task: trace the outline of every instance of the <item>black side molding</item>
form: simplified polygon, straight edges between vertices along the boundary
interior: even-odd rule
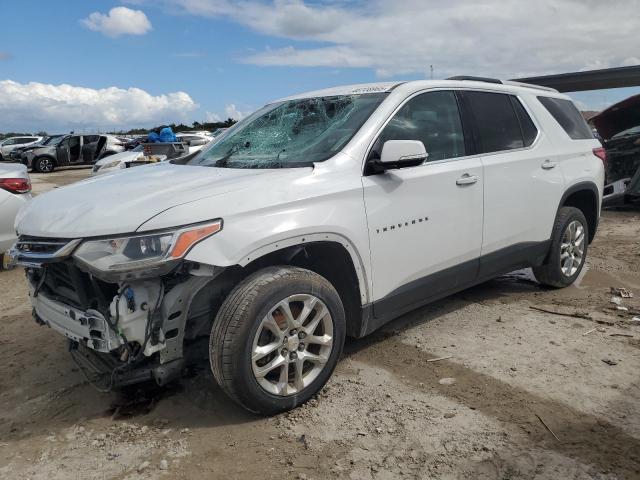
[[[527,242],[514,245],[415,280],[397,289],[381,299],[373,302],[362,307],[362,319],[357,337],[361,338],[371,333],[390,321],[406,313],[448,296],[489,280],[503,274],[519,269],[540,265],[546,259],[551,240],[539,242]]]

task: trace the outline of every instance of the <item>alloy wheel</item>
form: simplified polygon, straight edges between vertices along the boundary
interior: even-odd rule
[[[52,162],[49,158],[44,158],[39,161],[38,168],[41,172],[46,173],[50,172],[52,169]]]
[[[318,298],[310,294],[296,294],[283,299],[271,308],[261,321],[254,337],[251,362],[254,376],[259,385],[269,393],[280,396],[287,396],[298,394],[315,380],[325,368],[333,348],[333,319],[325,304]]]
[[[585,229],[581,222],[577,220],[573,220],[565,229],[560,247],[560,267],[563,274],[568,277],[572,276],[577,272],[581,265],[584,257],[585,234]]]

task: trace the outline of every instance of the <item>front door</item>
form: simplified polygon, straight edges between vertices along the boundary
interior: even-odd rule
[[[370,159],[377,156],[386,140],[421,140],[430,156],[423,165],[395,170],[363,177],[364,196],[369,230],[373,282],[374,316],[378,323],[419,306],[440,295],[473,282],[477,275],[482,239],[483,213],[483,178],[481,160],[476,156],[470,156],[455,94],[451,91],[433,91],[414,96],[403,105],[383,129],[373,147]]]
[[[71,137],[67,137],[61,141],[58,145],[56,149],[57,165],[60,166],[67,165],[69,162],[69,141]]]
[[[82,144],[80,136],[73,136],[69,138],[69,163],[73,165],[82,163]]]

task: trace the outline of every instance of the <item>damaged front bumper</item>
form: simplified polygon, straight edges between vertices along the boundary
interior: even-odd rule
[[[84,270],[70,255],[73,249],[70,244],[77,245],[76,240],[44,241],[39,242],[29,239],[30,252],[14,248],[11,253],[16,263],[24,266],[29,284],[29,293],[35,319],[40,324],[47,325],[69,339],[74,360],[87,376],[105,378],[109,388],[155,379],[160,384],[166,383],[180,374],[184,365],[184,344],[201,335],[206,335],[213,317],[211,299],[216,289],[214,280],[224,269],[183,262],[170,273],[158,278],[107,283]]]

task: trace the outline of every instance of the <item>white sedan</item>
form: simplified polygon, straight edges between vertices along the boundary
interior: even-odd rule
[[[21,207],[31,200],[31,183],[26,166],[19,164],[0,164],[0,268],[8,266],[6,265],[4,253],[12,246],[16,239],[14,224],[15,218]]]

